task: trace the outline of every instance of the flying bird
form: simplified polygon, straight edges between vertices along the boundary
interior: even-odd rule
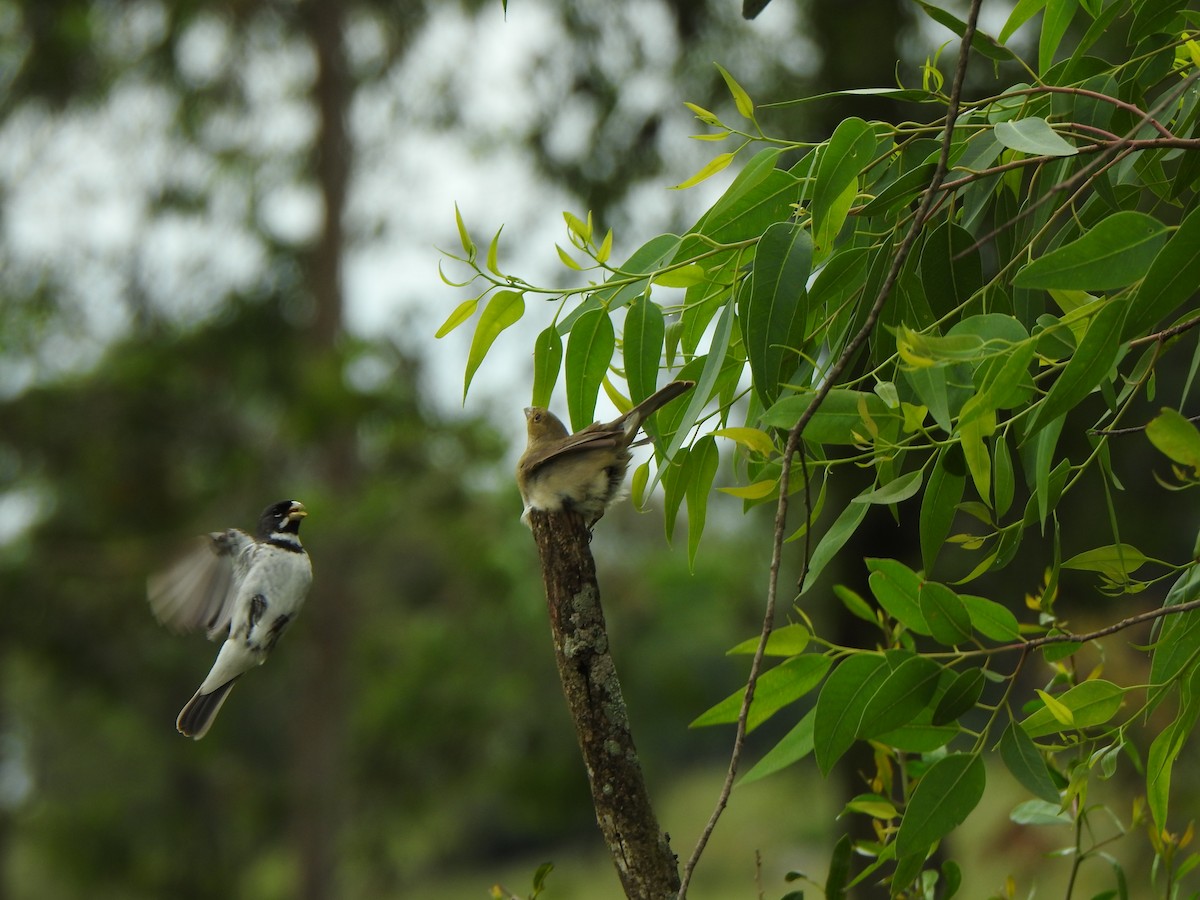
[[[694,387],[695,381],[677,381],[667,385],[618,418],[608,423],[594,423],[571,435],[560,420],[545,408],[526,407],[528,444],[517,465],[517,481],[524,505],[522,521],[529,525],[529,513],[535,509],[553,511],[566,510],[580,515],[589,529],[602,517],[607,507],[621,496],[624,479],[631,456],[629,449],[647,418],[664,405]]]
[[[194,550],[164,572],[148,579],[148,598],[157,620],[176,632],[186,632],[204,628],[210,640],[224,640],[213,665],[197,692],[180,712],[176,724],[179,732],[196,740],[204,737],[235,682],[247,671],[265,662],[278,640],[301,608],[312,581],[311,563],[297,532],[307,512],[299,501],[283,500],[264,509],[254,536],[235,528],[203,536]]]

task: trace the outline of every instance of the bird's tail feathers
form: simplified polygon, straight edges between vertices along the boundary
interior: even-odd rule
[[[180,733],[196,740],[202,739],[211,726],[217,713],[225,701],[237,678],[235,677],[207,694],[199,690],[184,707],[177,718],[177,728]]]
[[[670,383],[659,390],[644,400],[627,413],[623,420],[623,427],[626,433],[631,439],[642,426],[645,420],[661,407],[695,387],[696,382],[692,381],[681,380]]]

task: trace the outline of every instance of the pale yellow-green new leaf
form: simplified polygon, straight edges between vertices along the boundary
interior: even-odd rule
[[[582,266],[577,262],[559,245],[555,244],[556,249],[560,259],[564,265],[573,270],[582,271]]]
[[[717,64],[718,69],[726,83],[735,102],[738,111],[744,118],[754,121],[754,105],[748,94],[725,68]]]
[[[455,213],[456,223],[462,247],[467,256],[468,260],[473,261],[477,252],[476,247],[469,235],[457,204],[455,203]]]
[[[716,156],[691,177],[683,182],[670,188],[674,190],[682,190],[695,186],[726,168],[736,155],[730,151]]]
[[[1041,689],[1036,689],[1036,692],[1043,701],[1046,707],[1054,718],[1058,722],[1065,726],[1070,727],[1074,725],[1074,716],[1070,708],[1056,698]]]
[[[1173,461],[1191,467],[1196,474],[1200,474],[1200,433],[1194,424],[1174,409],[1163,407],[1159,415],[1146,425],[1146,435],[1153,445]]]
[[[705,279],[706,275],[704,268],[698,264],[692,263],[677,268],[662,272],[652,278],[652,283],[663,287],[686,288],[702,283]]]
[[[765,432],[759,429],[747,427],[728,427],[715,430],[714,435],[728,438],[747,448],[764,456],[770,456],[774,452],[775,446],[770,436]]]
[[[497,231],[490,243],[486,258],[486,266],[489,271],[498,276],[503,277],[503,273],[498,269],[498,244],[503,225]]]
[[[435,338],[440,339],[448,334],[472,316],[476,311],[480,298],[476,297],[462,302],[450,315],[435,333]]]
[[[775,491],[778,484],[777,480],[765,480],[743,486],[723,487],[718,488],[719,491],[741,499],[754,500],[765,498]]]
[[[706,125],[717,126],[721,124],[717,116],[708,110],[696,104],[684,101],[684,105],[694,113],[699,121]]]
[[[608,260],[611,254],[613,238],[613,232],[611,227],[607,232],[596,254],[596,261],[602,264]]]

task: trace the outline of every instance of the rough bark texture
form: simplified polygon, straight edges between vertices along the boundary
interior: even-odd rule
[[[669,837],[661,830],[650,801],[632,736],[617,674],[609,650],[605,624],[587,530],[578,516],[534,510],[529,517],[540,555],[557,665],[589,778],[597,821],[611,854],[627,897],[633,900],[662,900],[675,897],[681,885],[677,861],[670,848]]]

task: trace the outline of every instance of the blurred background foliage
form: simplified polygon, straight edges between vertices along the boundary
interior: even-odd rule
[[[0,0],[0,554],[0,898],[481,897],[497,877],[518,891],[541,859],[558,860],[552,896],[613,896],[616,884],[607,861],[567,864],[598,849],[587,790],[556,680],[535,556],[510,477],[529,361],[493,371],[492,403],[457,411],[458,392],[429,356],[433,326],[458,299],[436,287],[436,242],[453,245],[452,207],[422,207],[431,162],[521,160],[515,187],[487,168],[488,189],[467,198],[501,217],[513,217],[555,221],[562,203],[637,237],[689,224],[694,200],[662,191],[696,169],[683,99],[720,111],[729,101],[712,59],[732,70],[760,103],[844,87],[892,85],[897,57],[912,71],[945,37],[921,33],[905,3],[863,0],[849,17],[837,5],[775,0],[754,24],[742,21],[737,0],[509,4],[509,25],[493,0],[454,3],[317,0]],[[607,516],[594,544],[635,732],[663,822],[684,854],[709,809],[729,735],[687,730],[692,717],[733,690],[746,664],[722,653],[756,630],[769,550],[765,518],[715,517],[694,571],[663,541],[660,521],[625,507]],[[209,738],[196,745],[174,734],[172,720],[208,667],[216,647],[160,630],[144,604],[144,580],[192,533],[250,524],[268,501],[299,497],[312,512],[303,529],[317,575],[308,607],[270,664],[239,687]],[[739,793],[692,895],[698,898],[781,892],[788,867],[823,872],[837,804],[815,785],[812,808],[780,808],[778,780]],[[484,29],[514,29],[526,16],[551,37],[471,66],[463,50]],[[819,104],[785,116],[796,137],[823,135],[845,112]],[[902,552],[905,531],[883,513],[855,555]],[[488,95],[488,69],[523,80],[529,94]],[[1014,599],[1037,585],[1037,560],[1012,577]],[[371,310],[381,296],[401,309],[383,328]],[[863,100],[863,117],[903,115]]]

